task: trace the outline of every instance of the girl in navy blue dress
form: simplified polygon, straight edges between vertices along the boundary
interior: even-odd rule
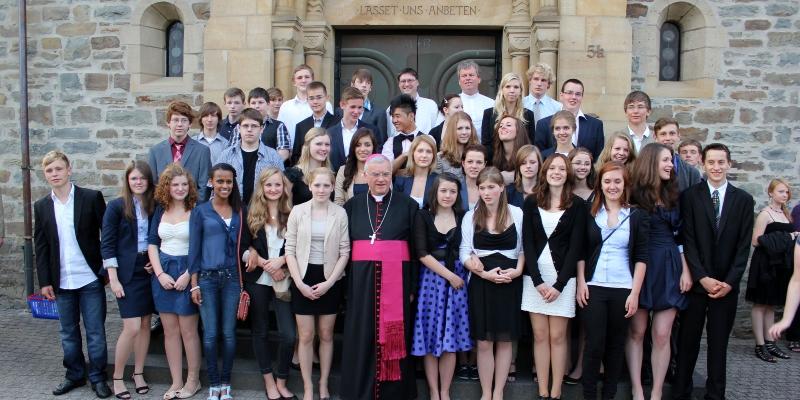
[[[449,391],[456,363],[455,353],[472,349],[469,326],[467,295],[465,284],[468,273],[458,258],[458,251],[461,241],[460,225],[463,214],[460,196],[460,184],[457,178],[448,172],[435,178],[427,198],[427,207],[417,213],[414,227],[416,254],[423,266],[421,275],[411,354],[417,356],[424,356],[425,371],[430,393],[430,399],[449,399]]]
[[[631,321],[626,349],[626,353],[634,400],[644,399],[641,377],[641,368],[643,352],[643,341],[651,311],[652,350],[651,359],[653,379],[651,399],[660,399],[670,357],[670,338],[673,322],[677,312],[686,308],[687,300],[684,295],[692,286],[692,279],[686,262],[677,241],[680,222],[678,203],[678,184],[675,178],[672,149],[660,144],[652,143],[644,147],[633,165],[631,203],[648,212],[650,216],[650,230],[648,246],[649,262],[639,298],[640,308]]]
[[[146,269],[149,262],[147,254],[147,243],[149,222],[154,210],[153,187],[150,182],[152,175],[149,165],[143,161],[134,161],[127,167],[120,197],[110,202],[103,217],[101,251],[104,267],[107,272],[112,291],[117,299],[123,324],[115,349],[114,392],[117,398],[128,399],[132,397],[125,387],[123,374],[125,365],[132,351],[135,355],[134,373],[132,377],[134,381],[137,395],[149,393],[149,388],[145,382],[142,372],[150,341],[150,320],[154,310],[150,284],[150,277]]]
[[[198,331],[198,308],[191,302],[189,285],[190,277],[188,271],[189,223],[190,216],[198,198],[198,193],[190,173],[177,164],[169,164],[162,173],[155,191],[155,199],[158,204],[150,225],[148,244],[148,256],[153,269],[153,274],[151,286],[156,310],[159,314],[164,331],[164,346],[172,381],[171,385],[163,397],[167,399],[178,398],[187,398],[195,394],[200,388],[199,372],[201,359],[200,342]],[[188,373],[184,386],[182,356],[185,348]]]

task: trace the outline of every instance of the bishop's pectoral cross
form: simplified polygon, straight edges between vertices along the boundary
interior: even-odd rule
[[[373,245],[375,241],[376,237],[376,233],[373,232],[370,236],[369,236],[371,240],[370,239],[370,244]]]

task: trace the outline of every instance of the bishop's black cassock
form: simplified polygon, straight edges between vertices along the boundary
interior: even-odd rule
[[[350,199],[344,206],[348,216],[350,237],[353,248],[348,273],[347,304],[344,327],[341,387],[341,397],[346,400],[389,399],[405,400],[417,398],[414,363],[410,355],[415,309],[411,301],[416,291],[418,262],[411,256],[413,224],[419,204],[403,193],[390,191],[378,203],[370,193],[359,194]]]

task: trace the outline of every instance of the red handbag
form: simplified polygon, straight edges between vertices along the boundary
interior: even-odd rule
[[[237,259],[238,273],[240,288],[240,292],[239,301],[237,309],[237,319],[243,321],[247,319],[249,309],[250,301],[249,293],[246,292],[243,287],[242,274],[240,264],[241,263],[240,256],[240,252],[241,238],[244,222],[242,219],[242,212],[240,208],[239,214],[240,220],[237,242],[237,250],[236,255]]]

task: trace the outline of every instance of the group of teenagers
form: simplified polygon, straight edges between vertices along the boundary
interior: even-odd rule
[[[200,370],[203,356],[209,383],[208,400],[232,400],[231,378],[235,352],[237,316],[249,319],[253,350],[268,399],[296,399],[286,384],[294,357],[300,365],[304,400],[331,398],[328,382],[334,353],[333,332],[338,314],[344,313],[339,396],[344,399],[414,399],[416,357],[421,357],[431,399],[448,400],[456,369],[479,378],[482,400],[501,400],[516,357],[516,342],[530,324],[538,399],[558,399],[577,370],[585,398],[613,399],[627,363],[634,399],[645,399],[642,381],[643,358],[652,364],[651,399],[660,399],[671,358],[675,362],[673,398],[688,399],[704,326],[707,334],[708,360],[707,399],[725,399],[727,341],[735,319],[740,281],[755,245],[746,296],[752,303],[757,356],[766,361],[790,357],[772,342],[791,325],[800,297],[800,273],[792,271],[796,234],[787,206],[791,197],[788,183],[775,178],[767,189],[770,201],[754,220],[754,198],[728,181],[731,153],[723,143],[680,142],[678,121],[664,117],[649,129],[650,99],[644,92],[632,91],[623,104],[629,131],[604,135],[602,121],[581,111],[584,83],[570,78],[561,85],[559,103],[545,94],[555,79],[549,66],[538,63],[527,72],[527,82],[514,72],[503,76],[495,100],[479,94],[479,65],[467,60],[456,67],[462,94],[448,95],[438,104],[417,94],[418,77],[412,68],[398,74],[399,94],[384,111],[369,101],[372,79],[368,70],[357,70],[334,112],[325,87],[304,64],[294,70],[295,98],[284,102],[279,88],[225,91],[226,117],[215,103],[204,103],[199,112],[200,133],[189,134],[196,115],[188,104],[173,101],[165,112],[170,136],[150,149],[147,161],[131,161],[121,180],[121,195],[106,205],[102,193],[73,185],[68,155],[52,150],[41,161],[51,192],[35,203],[36,264],[42,294],[58,303],[66,378],[52,393],[59,396],[89,381],[98,397],[132,398],[124,377],[125,365],[134,354],[133,390],[140,395],[150,391],[143,374],[150,340],[151,315],[159,314],[172,382],[163,399],[190,398],[201,389]],[[123,326],[114,350],[113,390],[106,384],[105,282],[116,297]],[[278,347],[267,344],[272,312],[277,325]],[[88,366],[83,356],[79,322],[82,317],[87,338]],[[774,325],[774,307],[785,303],[784,317]],[[578,340],[578,357],[569,357],[570,336]],[[315,390],[312,369],[317,358],[320,376]],[[183,376],[184,353],[189,374]],[[531,94],[521,96],[526,82]]]

